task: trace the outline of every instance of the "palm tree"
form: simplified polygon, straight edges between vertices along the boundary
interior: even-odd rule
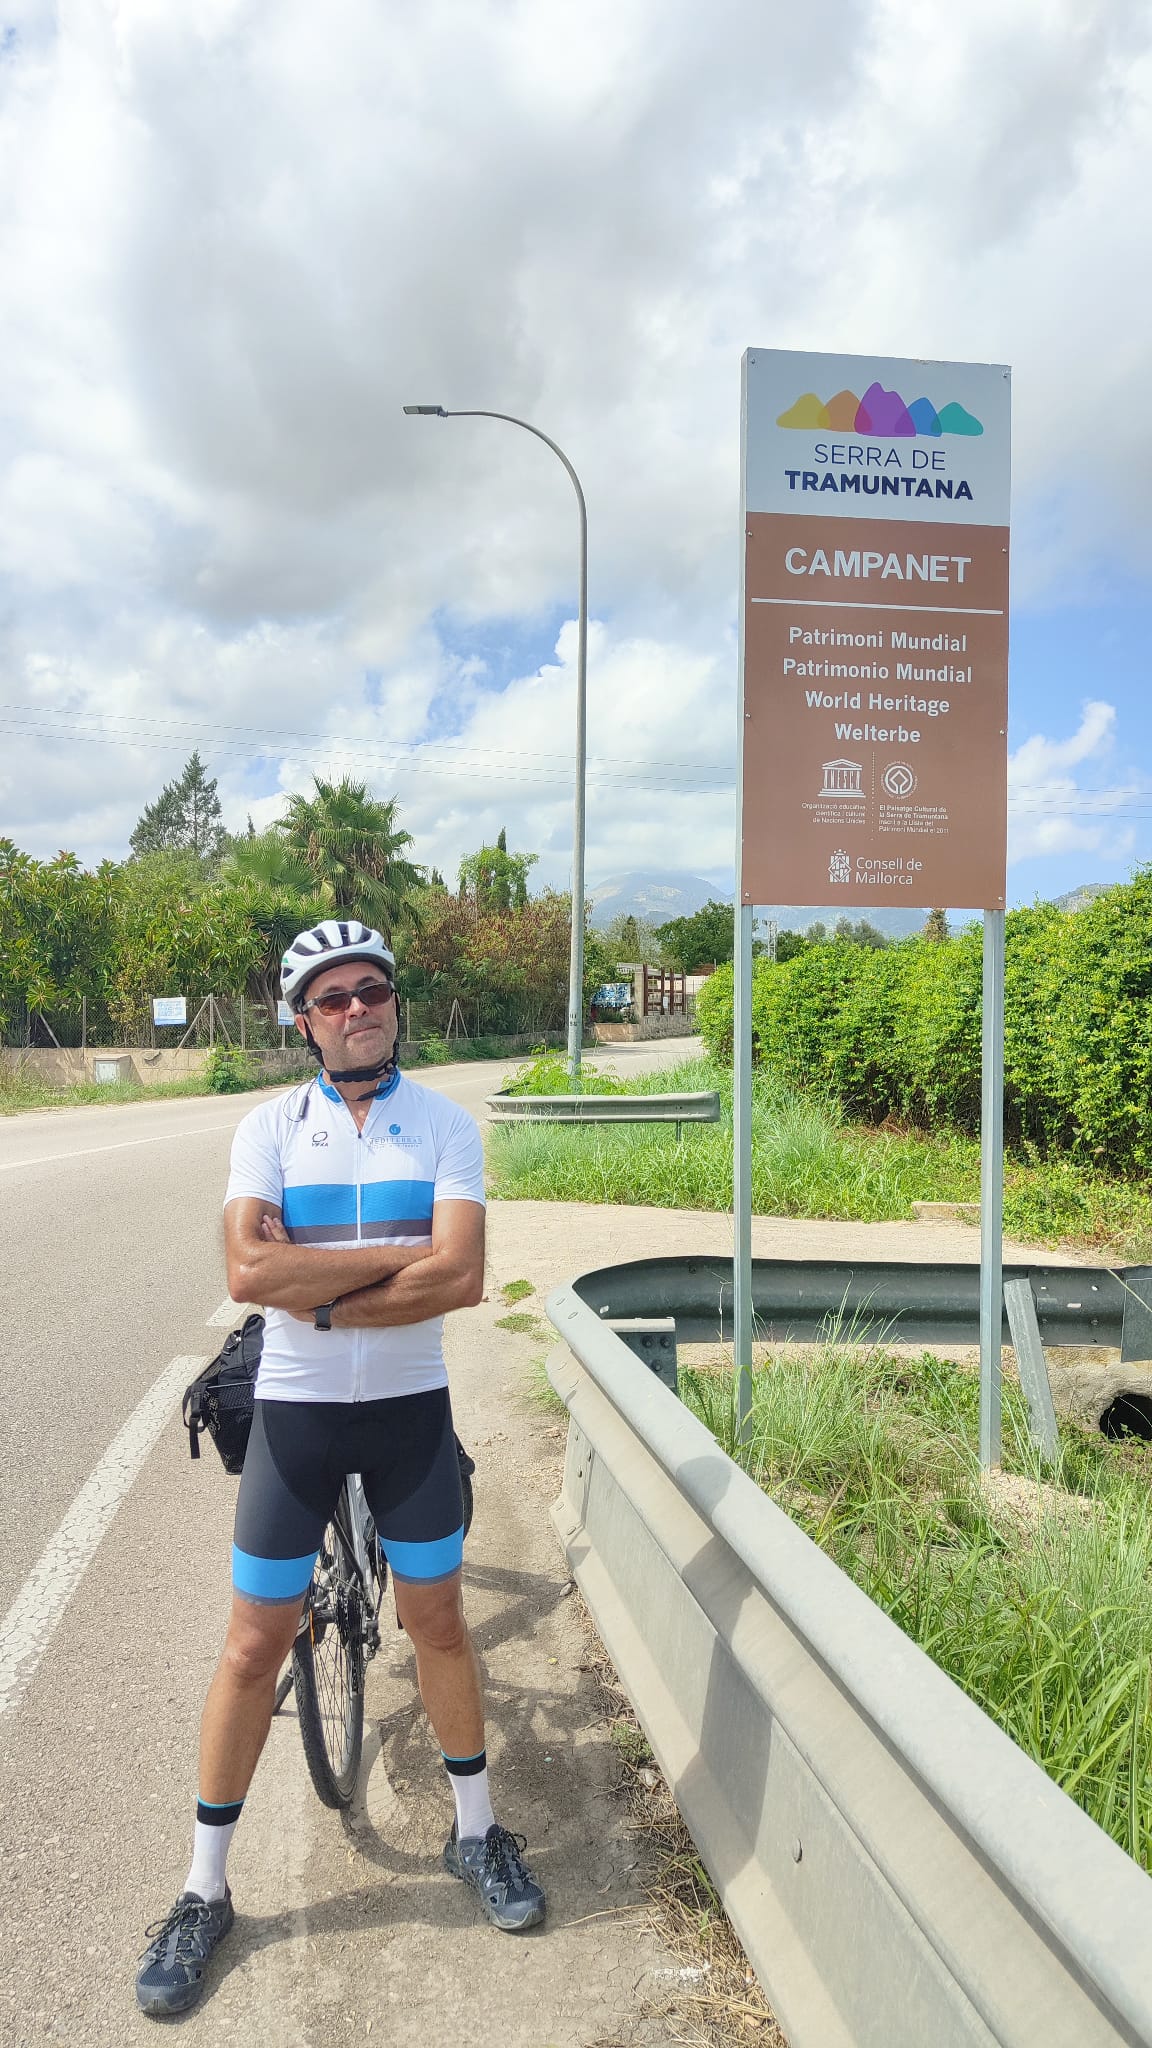
[[[275,828],[287,847],[310,871],[315,889],[329,905],[328,915],[354,915],[380,928],[387,938],[397,923],[417,922],[416,894],[425,884],[424,869],[404,857],[404,850],[413,844],[412,836],[397,826],[398,799],[380,801],[370,797],[366,785],[344,779],[334,785],[314,777],[315,796],[292,795],[286,813]]]
[[[274,830],[235,841],[221,866],[221,882],[236,893],[261,941],[260,960],[249,981],[249,997],[266,1005],[274,1017],[278,995],[281,958],[294,937],[332,914],[332,902],[318,887],[311,869]]]

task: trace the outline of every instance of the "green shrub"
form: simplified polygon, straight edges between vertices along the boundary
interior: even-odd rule
[[[1065,913],[1048,904],[1011,912],[1006,922],[1005,1059],[1005,1130],[1010,1143],[1023,1155],[1064,1155],[1096,1168],[1132,1175],[1152,1165],[1152,871],[1146,868],[1078,913]],[[879,1123],[891,1118],[926,1129],[946,1124],[972,1134],[979,1126],[982,959],[982,930],[975,924],[944,944],[914,938],[880,951],[834,943],[812,945],[784,964],[758,959],[753,972],[752,1020],[756,1058],[762,1067],[838,1103],[849,1118]],[[724,967],[711,976],[697,1004],[701,1031],[713,1057],[730,1063],[733,1031],[733,971]]]
[[[543,1045],[533,1048],[530,1060],[517,1067],[515,1073],[504,1078],[503,1087],[511,1095],[555,1095],[573,1093],[566,1054]],[[598,1071],[582,1064],[580,1092],[585,1094],[618,1095],[626,1092],[625,1084],[609,1073]]]
[[[261,1078],[246,1053],[238,1047],[217,1044],[209,1053],[204,1072],[205,1081],[209,1092],[224,1094],[245,1092],[261,1085]]]

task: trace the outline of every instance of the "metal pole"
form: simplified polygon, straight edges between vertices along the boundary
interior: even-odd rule
[[[239,1015],[240,1045],[241,1049],[246,1049],[246,1024],[245,997],[242,992],[239,998]]]
[[[979,1451],[981,1464],[985,1469],[1000,1465],[1002,1433],[1003,1228],[1004,977],[1005,973],[1005,911],[988,909],[984,915],[982,1026],[980,1341],[980,1404]]]
[[[744,1441],[749,1433],[753,1323],[751,1288],[751,1228],[752,1206],[751,1173],[752,1037],[751,1009],[754,907],[745,884],[743,861],[744,731],[748,714],[745,707],[747,524],[747,357],[742,365],[741,388],[740,566],[739,571],[736,813],[735,822],[735,865],[736,875],[733,960],[734,992],[733,1083],[733,1354],[739,1438]]]
[[[82,1032],[81,1049],[86,1051],[87,1045],[87,1001],[86,996],[82,996]]]
[[[737,1378],[737,1409],[741,1439],[745,1434],[750,1413],[753,1325],[751,1272],[752,1206],[752,1032],[751,1025],[753,905],[737,905],[734,952],[733,1157],[734,1272],[733,1277],[733,1363]]]
[[[587,515],[585,498],[577,472],[560,446],[539,428],[516,416],[483,409],[447,409],[440,407],[405,407],[406,411],[448,418],[477,417],[499,420],[518,426],[545,443],[559,459],[572,481],[578,502],[580,539],[574,818],[569,991],[568,1002],[568,1070],[573,1092],[580,1091],[583,1003],[586,786],[586,685],[588,608],[587,585]]]

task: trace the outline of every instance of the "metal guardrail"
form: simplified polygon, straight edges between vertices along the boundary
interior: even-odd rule
[[[550,1295],[547,1313],[564,1340],[548,1359],[549,1378],[571,1412],[564,1485],[553,1519],[567,1558],[693,1837],[794,2048],[1097,2048],[1152,2044],[1152,1882],[746,1477],[595,1311],[601,1295],[615,1315],[639,1310],[642,1267],[683,1268],[681,1300],[717,1335],[715,1293],[699,1298],[711,1262],[661,1261],[602,1271]],[[671,1305],[645,1289],[648,1312]]]
[[[752,1269],[753,1310],[757,1336],[767,1341],[820,1341],[835,1330],[842,1339],[887,1337],[903,1343],[974,1344],[979,1341],[979,1267],[976,1263],[923,1266],[906,1263],[754,1259]],[[1152,1265],[1115,1268],[1004,1265],[1004,1282],[1025,1281],[1031,1292],[1043,1346],[1119,1346],[1123,1362],[1152,1359]],[[677,1257],[636,1261],[585,1274],[572,1284],[576,1295],[603,1317],[673,1316],[679,1343],[712,1342],[732,1337],[732,1261]],[[1006,1307],[1001,1341],[1014,1342]]]
[[[493,1121],[538,1121],[599,1123],[674,1122],[678,1139],[683,1123],[717,1123],[720,1119],[720,1097],[713,1091],[695,1091],[649,1095],[608,1095],[584,1094],[516,1095],[501,1090],[487,1098],[487,1105]]]

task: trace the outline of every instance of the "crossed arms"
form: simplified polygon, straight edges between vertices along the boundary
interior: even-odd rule
[[[413,1324],[480,1301],[483,1293],[485,1211],[480,1203],[460,1199],[439,1201],[434,1204],[431,1246],[392,1246],[381,1244],[336,1248],[296,1245],[288,1238],[278,1206],[260,1198],[242,1197],[228,1202],[223,1213],[229,1291],[233,1299],[280,1308],[309,1324],[316,1304],[333,1301],[333,1327],[381,1327]]]

